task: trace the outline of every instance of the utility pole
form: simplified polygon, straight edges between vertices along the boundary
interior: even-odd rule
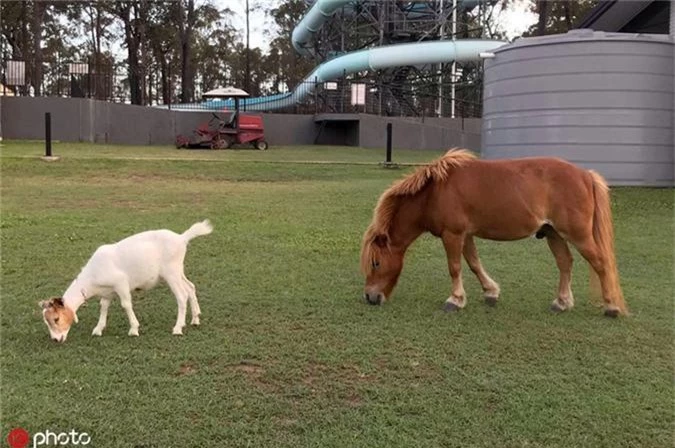
[[[453,60],[451,68],[451,119],[456,117],[455,111],[456,107],[456,75],[457,69],[456,64],[456,60]],[[453,43],[456,39],[457,27],[457,0],[453,0],[452,21],[452,37]]]
[[[250,89],[250,80],[251,76],[250,67],[250,44],[249,15],[250,11],[249,6],[249,0],[246,0],[246,61],[246,69],[245,88],[246,92],[250,94],[251,90]]]

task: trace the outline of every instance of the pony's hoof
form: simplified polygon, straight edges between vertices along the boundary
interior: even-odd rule
[[[551,304],[550,309],[552,312],[556,313],[560,313],[565,311],[565,309],[555,302]]]
[[[494,297],[486,296],[485,297],[484,299],[486,304],[491,307],[495,307],[496,306],[498,301],[498,297]]]
[[[172,334],[178,336],[182,336],[183,334],[182,327],[177,327],[173,329]]]
[[[135,337],[139,336],[139,332],[138,328],[133,328],[129,330],[128,335],[131,336],[135,336]]]
[[[95,328],[94,328],[92,332],[92,336],[102,336],[102,329],[101,329],[97,327]]]
[[[453,312],[458,311],[461,309],[457,305],[451,302],[446,302],[444,306],[444,311],[447,312]]]
[[[200,319],[197,315],[197,317],[193,317],[191,321],[191,325],[195,326],[199,326],[200,324]]]
[[[614,318],[618,317],[619,313],[619,310],[615,309],[607,309],[604,311],[604,315],[608,317]]]

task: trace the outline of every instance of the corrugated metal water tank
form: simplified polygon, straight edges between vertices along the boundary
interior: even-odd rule
[[[596,32],[589,30],[575,30],[566,34],[522,39],[494,50],[495,57],[485,62],[482,134],[483,158],[504,158],[534,156],[557,156],[599,172],[613,185],[636,185],[671,186],[675,185],[674,144],[674,64],[675,42],[668,35],[648,35]]]

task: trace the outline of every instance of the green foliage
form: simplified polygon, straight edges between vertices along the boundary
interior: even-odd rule
[[[307,4],[301,0],[289,0],[283,2],[276,8],[269,11],[269,15],[273,18],[276,28],[276,33],[271,33],[270,53],[265,57],[264,66],[273,88],[271,93],[275,93],[295,87],[312,71],[315,62],[298,54],[292,45],[291,39],[292,31],[307,11]]]
[[[541,35],[559,34],[564,33],[574,28],[588,13],[591,9],[597,5],[598,0],[579,0],[575,1],[559,0],[533,0],[531,6],[531,11],[538,15],[538,23],[533,25],[523,34],[525,37]]]
[[[557,316],[547,311],[557,286],[557,269],[544,241],[533,239],[504,243],[478,241],[485,269],[502,285],[502,300],[495,309],[482,304],[480,287],[466,267],[463,274],[469,299],[468,308],[454,315],[440,311],[450,287],[442,244],[428,235],[413,245],[393,301],[377,308],[360,301],[363,282],[358,270],[360,240],[380,192],[411,168],[384,171],[373,162],[383,159],[383,150],[319,147],[271,149],[267,151],[178,151],[174,149],[56,144],[53,151],[64,159],[50,164],[39,160],[41,144],[5,142],[1,150],[2,336],[1,364],[3,409],[1,436],[13,428],[87,431],[96,447],[316,446],[457,447],[659,447],[672,446],[673,276],[673,189],[614,188],[613,201],[619,268],[632,317],[609,320],[587,299],[587,265],[577,254],[574,272],[575,310]],[[186,274],[196,284],[203,314],[201,327],[187,328],[183,337],[171,336],[177,304],[166,286],[135,295],[134,307],[141,324],[141,337],[128,338],[126,317],[118,305],[111,306],[108,327],[100,339],[89,336],[99,313],[95,301],[83,307],[65,345],[51,343],[37,308],[37,301],[62,292],[97,246],[143,230],[162,227],[180,231],[206,216],[215,224],[214,234],[192,241],[186,261]],[[433,159],[439,152],[395,151],[394,160],[419,161]]]

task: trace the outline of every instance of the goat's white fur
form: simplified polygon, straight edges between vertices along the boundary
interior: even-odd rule
[[[132,307],[131,292],[137,289],[147,290],[155,286],[161,278],[166,282],[176,297],[178,305],[178,315],[173,331],[173,335],[181,335],[186,321],[186,305],[189,300],[192,317],[191,324],[199,325],[200,310],[194,284],[187,279],[184,273],[184,261],[189,241],[199,236],[210,234],[214,228],[207,219],[192,226],[181,235],[169,230],[157,230],[147,231],[130,236],[114,244],[103,245],[98,248],[63,295],[64,305],[74,310],[76,323],[77,310],[89,297],[101,296],[99,321],[91,334],[100,336],[106,326],[108,309],[113,295],[117,294],[126,313],[130,324],[129,336],[138,336],[139,324]]]

